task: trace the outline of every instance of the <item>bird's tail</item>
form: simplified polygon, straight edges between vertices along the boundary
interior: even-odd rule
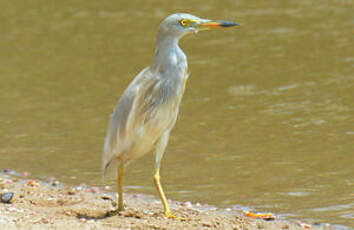
[[[110,135],[108,134],[105,140],[104,147],[102,155],[102,159],[101,166],[102,177],[104,178],[108,176],[116,176],[117,174],[117,160],[114,154],[113,153],[112,149],[110,146]]]
[[[102,177],[105,178],[109,176],[117,177],[117,160],[114,158],[113,158],[106,162],[103,158],[102,162],[102,166],[101,164],[102,170]]]

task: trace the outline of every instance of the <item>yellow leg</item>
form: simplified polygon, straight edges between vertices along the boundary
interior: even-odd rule
[[[118,188],[118,209],[117,211],[119,212],[124,211],[123,194],[123,177],[125,170],[124,166],[120,166],[122,165],[118,166],[118,176],[117,180]]]
[[[169,136],[169,131],[168,129],[161,137],[156,146],[155,159],[155,168],[153,176],[155,184],[157,190],[165,210],[165,216],[168,218],[183,220],[182,218],[176,218],[172,213],[164,193],[160,182],[160,176],[159,171],[160,167],[161,159],[164,153],[165,148],[166,148]]]
[[[171,218],[176,219],[176,218],[172,213],[168,203],[166,197],[164,193],[161,185],[160,180],[159,170],[156,170],[153,176],[155,184],[157,190],[161,200],[164,207],[165,212],[165,216],[168,218]]]
[[[118,207],[116,210],[110,211],[106,214],[107,217],[111,217],[117,215],[121,212],[124,211],[123,194],[123,177],[125,170],[124,166],[118,166],[117,172],[118,174],[117,180],[118,190]]]

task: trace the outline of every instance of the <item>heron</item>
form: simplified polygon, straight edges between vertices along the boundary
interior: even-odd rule
[[[187,34],[197,33],[198,31],[240,25],[237,23],[225,21],[204,19],[185,13],[177,13],[169,16],[162,21],[158,29],[154,53],[154,57],[152,65],[143,69],[133,80],[128,86],[121,96],[110,118],[109,124],[104,144],[104,148],[102,156],[102,170],[104,177],[110,170],[117,174],[118,196],[118,206],[115,213],[121,213],[125,208],[123,201],[123,177],[127,166],[133,161],[154,150],[155,164],[154,162],[153,180],[164,208],[164,213],[167,218],[176,218],[172,213],[160,182],[160,164],[166,148],[171,131],[176,122],[182,97],[184,93],[187,80],[189,76],[187,58],[178,43],[181,38]]]

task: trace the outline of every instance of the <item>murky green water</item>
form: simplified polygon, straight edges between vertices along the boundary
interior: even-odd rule
[[[44,1],[1,1],[0,28],[0,167],[54,176],[68,183],[103,184],[100,175],[100,158],[109,115],[125,87],[140,70],[151,63],[155,32],[160,21],[171,12],[189,12],[205,18],[233,20],[242,23],[242,28],[206,32],[184,38],[181,44],[189,59],[191,75],[180,111],[180,116],[171,138],[162,166],[162,179],[168,198],[214,204],[218,207],[244,206],[260,211],[268,211],[314,221],[353,226],[354,194],[354,28],[353,0],[328,1],[298,0],[291,3],[279,0],[265,1],[192,1],[160,2],[149,0],[142,4],[137,1]],[[148,155],[130,166],[127,176],[127,191],[156,194],[152,179],[152,155]],[[113,180],[106,183],[114,185]]]

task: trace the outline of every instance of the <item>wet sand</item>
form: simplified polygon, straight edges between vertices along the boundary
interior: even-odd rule
[[[95,187],[69,186],[52,179],[40,181],[30,179],[27,174],[20,176],[4,172],[0,176],[0,194],[14,194],[8,204],[4,198],[0,204],[0,229],[331,229],[331,226],[316,226],[303,223],[299,221],[291,221],[277,218],[271,221],[246,217],[244,212],[230,209],[218,210],[211,206],[184,202],[171,201],[171,206],[176,216],[183,220],[168,219],[164,217],[162,205],[156,197],[138,194],[125,194],[126,210],[119,215],[111,216],[106,215],[116,206],[116,199],[112,192],[105,191]]]

